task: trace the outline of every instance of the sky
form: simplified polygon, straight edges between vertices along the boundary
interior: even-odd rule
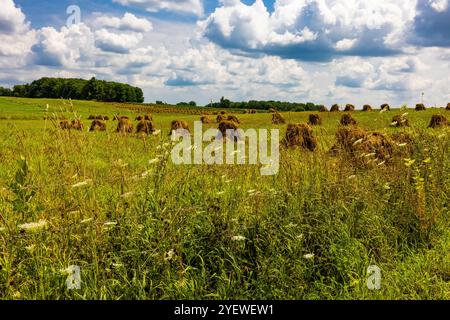
[[[159,100],[171,103],[193,100],[202,105],[219,99],[223,96],[234,101],[263,100],[276,100],[296,102],[311,102],[327,105],[352,103],[361,108],[363,104],[380,105],[386,102],[394,106],[413,105],[423,100],[427,106],[444,106],[450,101],[450,0],[188,0],[0,0],[0,86],[9,87],[44,77],[74,77],[88,79],[92,77],[103,80],[125,82],[142,88],[147,102]]]

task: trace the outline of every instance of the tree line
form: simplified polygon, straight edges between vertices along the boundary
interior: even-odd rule
[[[95,100],[105,102],[127,102],[144,103],[144,98],[142,89],[121,83],[99,80],[92,78],[89,80],[69,78],[52,78],[44,77],[29,84],[15,85],[12,89],[0,87],[0,96],[7,96],[33,98],[58,98],[82,100]]]
[[[317,105],[311,102],[305,103],[290,102],[274,101],[261,101],[251,100],[247,102],[233,102],[229,100],[222,97],[220,102],[211,103],[205,106],[207,107],[216,108],[221,108],[228,109],[226,108],[237,109],[246,109],[265,110],[274,109],[278,111],[290,111],[294,112],[309,111],[316,111],[320,109],[321,105]]]

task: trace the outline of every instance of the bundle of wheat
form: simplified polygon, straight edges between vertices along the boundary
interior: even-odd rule
[[[341,125],[346,126],[353,125],[357,125],[357,123],[355,119],[349,114],[344,114],[341,118],[340,123]]]
[[[226,120],[234,122],[238,124],[240,124],[240,121],[239,120],[236,116],[230,115],[226,118]]]
[[[333,106],[332,104],[332,108],[331,106],[330,112],[339,112],[340,110],[340,109],[339,105],[335,104]]]
[[[290,148],[295,147],[299,147],[313,151],[317,148],[317,140],[314,135],[312,129],[309,125],[305,124],[289,124],[286,133],[285,137],[282,142],[284,146]]]
[[[61,120],[59,124],[61,129],[65,130],[69,130],[71,127],[71,125],[69,121],[67,120]]]
[[[286,123],[285,119],[280,113],[276,112],[272,114],[272,124],[278,125],[279,124],[284,124]]]
[[[156,130],[155,126],[153,122],[149,120],[141,119],[137,125],[136,132],[136,133],[153,134]]]
[[[322,120],[319,114],[310,114],[308,124],[312,126],[318,125],[322,125]]]
[[[418,111],[425,111],[426,109],[425,105],[422,103],[418,103],[420,104],[416,104],[415,110]]]
[[[372,107],[369,105],[367,104],[363,106],[363,111],[368,112],[372,111]]]
[[[445,116],[441,115],[433,115],[429,125],[428,128],[438,128],[446,126],[450,125],[448,120]]]
[[[323,105],[321,105],[319,109],[319,112],[328,112],[328,109]]]
[[[208,124],[212,122],[211,118],[209,116],[205,115],[202,115],[200,119],[203,124]]]
[[[77,120],[72,120],[71,125],[71,129],[78,130],[80,131],[84,129],[84,126],[80,119],[75,119]]]
[[[129,120],[131,119],[127,116],[119,116],[115,115],[113,118],[113,120],[117,121],[124,120]]]
[[[222,137],[226,137],[235,141],[239,140],[239,135],[237,131],[239,128],[239,124],[235,122],[226,120],[223,121],[219,123],[218,129],[220,132]]]
[[[394,150],[392,141],[387,137],[380,133],[375,132],[373,133],[369,133],[355,126],[349,127],[344,127],[340,126],[336,134],[336,144],[331,148],[330,153],[333,155],[342,155],[349,163],[360,164],[367,164],[372,163],[376,160],[383,162],[388,160],[392,157]]]
[[[344,110],[346,112],[351,112],[355,110],[355,106],[351,104],[347,104]]]
[[[92,121],[89,131],[91,132],[94,131],[106,131],[106,123],[100,120],[96,120]]]
[[[131,133],[133,132],[134,127],[133,125],[128,118],[122,117],[124,118],[120,118],[118,124],[116,131],[117,132],[122,134]]]
[[[381,108],[381,110],[387,111],[391,111],[389,110],[391,109],[389,104],[382,104],[380,108]]]
[[[181,130],[185,130],[188,132],[190,132],[188,123],[186,121],[182,120],[173,120],[171,123],[171,130],[169,134],[170,135],[172,135],[173,132],[178,130],[181,129]]]
[[[217,115],[216,120],[217,123],[219,123],[226,120],[228,118],[224,115],[221,114]]]
[[[396,127],[408,127],[410,126],[409,121],[406,116],[406,114],[402,114],[404,115],[397,115],[393,117],[392,121],[391,126]]]

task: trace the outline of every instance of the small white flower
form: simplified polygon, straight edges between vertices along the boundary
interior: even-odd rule
[[[39,222],[25,223],[26,224],[19,225],[19,229],[24,230],[22,231],[36,232],[45,229],[47,226],[48,225],[46,220],[39,220]]]
[[[243,236],[239,235],[235,236],[232,236],[231,239],[233,241],[244,241],[247,239]]]
[[[155,136],[156,136],[160,134],[161,132],[161,130],[156,130],[151,134]]]
[[[170,251],[166,253],[166,255],[165,260],[168,261],[172,260],[175,256],[175,252],[174,249],[170,249],[172,250],[168,250]]]
[[[310,260],[314,258],[315,256],[315,254],[313,253],[308,253],[310,254],[305,254],[303,257],[308,260]]]

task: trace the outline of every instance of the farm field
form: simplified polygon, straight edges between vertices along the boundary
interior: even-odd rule
[[[403,134],[409,139],[395,142],[396,155],[388,161],[362,165],[346,154],[331,154],[343,112],[320,112],[323,124],[312,128],[318,147],[315,151],[281,148],[279,174],[261,177],[259,165],[174,165],[170,158],[170,125],[172,120],[186,120],[191,128],[205,110],[95,102],[0,97],[0,299],[343,299],[450,299],[450,127],[427,129],[432,115],[450,116],[444,108],[430,108],[424,111],[400,108],[385,112],[350,112],[360,128],[393,137]],[[125,115],[133,119],[145,111],[152,112],[159,135],[117,134],[114,115]],[[243,129],[278,128],[283,138],[287,124],[272,125],[270,113],[245,114],[235,111]],[[90,114],[110,116],[106,132],[88,132]],[[86,127],[83,131],[61,130],[58,125],[61,116],[71,119],[79,116]],[[379,266],[382,277],[380,290],[370,290],[367,285],[368,266]],[[68,266],[80,266],[81,286],[76,290],[67,290]],[[311,112],[281,113],[288,123],[306,123]],[[390,126],[393,116],[406,114],[411,127],[395,128]],[[218,127],[214,122],[203,125],[205,129]]]

